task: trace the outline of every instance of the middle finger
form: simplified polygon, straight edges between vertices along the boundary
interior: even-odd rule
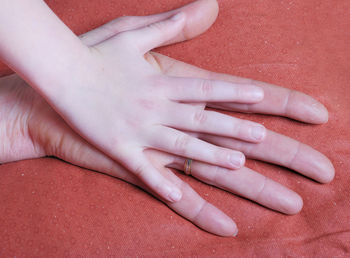
[[[188,104],[176,103],[172,103],[170,108],[171,112],[166,112],[163,116],[163,124],[177,129],[195,132],[198,132],[235,138],[250,142],[261,142],[264,138],[266,134],[266,130],[265,127],[257,123],[240,119],[214,111],[204,110],[203,106],[196,106]],[[171,113],[171,116],[167,115]]]

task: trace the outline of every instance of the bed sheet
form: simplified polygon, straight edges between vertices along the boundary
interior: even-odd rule
[[[285,118],[256,115],[240,115],[258,122],[263,122],[266,127],[289,136],[310,145],[330,158],[337,170],[333,183],[321,185],[282,167],[255,161],[248,161],[248,166],[291,188],[303,197],[304,207],[300,214],[292,216],[284,215],[265,208],[257,204],[207,185],[179,173],[179,177],[188,183],[206,199],[224,211],[236,221],[240,230],[237,238],[218,237],[201,230],[140,189],[115,178],[74,166],[53,158],[47,158],[9,163],[0,166],[0,257],[7,257],[144,257],[164,256],[177,257],[291,257],[341,257],[350,256],[350,162],[350,4],[348,0],[328,0],[324,1],[284,0],[219,0],[220,12],[217,21],[206,33],[191,41],[159,49],[158,51],[175,58],[213,71],[227,73],[280,85],[307,93],[322,102],[330,112],[329,122],[324,125],[308,125]],[[142,15],[160,12],[178,7],[191,1],[185,0],[162,0],[152,1],[130,0],[50,0],[46,1],[64,22],[78,34],[85,32],[121,15]],[[2,65],[0,70],[3,75],[10,71]]]

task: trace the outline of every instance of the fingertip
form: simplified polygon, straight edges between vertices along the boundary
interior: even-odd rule
[[[198,2],[204,6],[206,6],[207,10],[210,10],[211,14],[211,15],[213,18],[215,17],[214,21],[218,15],[219,11],[219,5],[217,1],[218,0],[198,0],[200,1],[196,1]]]
[[[219,218],[218,217],[217,222],[219,226],[218,228],[220,231],[220,233],[216,233],[219,235],[225,237],[237,237],[239,231],[236,223],[229,217],[227,215],[223,214],[225,217]]]
[[[184,31],[184,35],[185,33],[187,39],[193,38],[201,34],[207,30],[215,21],[218,15],[219,10],[219,6],[216,0],[199,0],[186,5],[180,9],[187,14],[188,19],[186,19],[186,25]]]
[[[334,180],[335,174],[335,169],[332,163],[328,158],[324,157],[323,164],[320,164],[321,169],[320,170],[320,175],[317,181],[324,184],[329,183]]]
[[[230,168],[235,169],[239,169],[243,167],[246,161],[245,155],[241,152],[237,151],[234,151],[229,157]]]
[[[197,14],[205,16],[204,15],[208,18],[206,21],[207,22],[213,23],[217,17],[219,12],[219,5],[217,1],[218,0],[197,0],[181,8],[182,10],[190,12],[193,12],[193,16]]]
[[[228,237],[237,236],[238,232],[238,228],[235,222],[228,216],[223,212],[208,202],[203,208],[202,212],[199,214],[193,222],[200,227],[208,232],[215,234],[219,236]]]
[[[259,124],[260,125],[254,126],[253,127],[251,131],[251,133],[253,140],[257,143],[261,142],[266,138],[267,132],[267,131],[265,127]]]
[[[264,90],[260,87],[252,85],[251,86],[243,85],[239,85],[238,94],[238,99],[234,102],[241,103],[245,103],[252,104],[260,102],[264,99]],[[231,84],[233,85],[237,87],[237,84]]]
[[[164,196],[164,198],[173,203],[176,202],[180,201],[182,198],[182,191],[176,187],[171,184],[172,183],[166,183],[168,184],[164,184],[163,189],[164,192],[163,192],[162,196]]]
[[[323,124],[327,122],[328,120],[328,111],[324,105],[312,97],[300,92],[296,92],[295,95],[294,105],[297,107],[294,111],[295,111],[296,119],[298,119],[305,122],[313,124]]]
[[[296,214],[301,211],[303,205],[303,201],[301,197],[297,193],[290,189],[266,177],[263,190],[258,196],[258,199],[255,199],[257,202],[271,209],[276,210],[282,213],[290,215]]]
[[[288,167],[320,183],[328,183],[332,181],[335,175],[335,170],[333,165],[331,161],[323,154],[309,146],[308,145],[299,143],[298,151],[294,158],[293,163]]]
[[[180,201],[182,197],[182,193],[181,191],[177,189],[173,189],[169,195],[170,201],[175,202],[176,202]]]
[[[322,124],[327,123],[329,118],[329,114],[327,108],[321,103],[315,100],[313,101],[315,101],[311,106],[311,114],[310,118],[311,118],[310,122],[314,124]]]
[[[332,181],[335,175],[335,170],[333,165],[331,161],[323,154],[317,151],[311,147],[302,143],[299,148],[299,151],[291,168],[315,180],[320,183],[328,183]]]
[[[282,212],[289,215],[293,215],[297,214],[302,210],[303,206],[303,200],[301,196],[296,193],[292,191],[290,191],[289,195],[285,198],[283,203],[282,204]]]
[[[240,168],[244,167],[244,166],[246,162],[246,158],[244,154],[245,153],[241,153],[241,164]]]

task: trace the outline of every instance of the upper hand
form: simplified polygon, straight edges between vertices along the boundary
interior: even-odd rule
[[[255,143],[262,141],[266,134],[265,127],[254,122],[246,121],[216,112],[205,110],[205,105],[192,105],[205,102],[256,103],[263,99],[263,91],[257,86],[202,78],[166,75],[155,68],[143,57],[149,50],[168,42],[180,34],[186,24],[186,14],[180,12],[177,17],[170,14],[164,19],[124,31],[110,37],[110,35],[89,44],[87,53],[82,58],[84,65],[75,72],[70,87],[64,86],[62,91],[48,101],[66,121],[75,130],[90,143],[134,173],[149,187],[158,194],[169,201],[177,201],[182,198],[179,189],[159,174],[157,170],[145,155],[144,151],[151,148],[231,169],[238,169],[244,165],[245,159],[241,152],[228,148],[220,147],[192,136],[185,132],[194,132],[225,136]]]

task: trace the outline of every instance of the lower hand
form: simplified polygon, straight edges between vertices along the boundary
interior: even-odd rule
[[[237,233],[237,226],[227,215],[201,197],[186,183],[177,177],[169,167],[182,170],[185,161],[181,157],[149,149],[146,154],[150,161],[162,174],[166,178],[179,187],[184,195],[177,204],[166,201],[154,192],[132,173],[90,145],[70,128],[54,110],[22,80],[16,75],[0,78],[0,99],[7,99],[7,101],[0,101],[0,109],[2,113],[0,122],[2,150],[0,154],[0,162],[4,162],[48,156],[55,156],[73,164],[93,170],[103,172],[131,183],[144,189],[167,204],[172,209],[206,231],[223,236],[231,236]],[[303,204],[302,199],[299,195],[291,190],[247,167],[234,171],[200,162],[194,160],[191,171],[192,176],[204,182],[254,201],[268,208],[287,214],[297,214],[301,209]],[[333,177],[334,171],[330,162],[325,156],[308,146],[282,135],[268,131],[265,141],[254,146],[228,138],[208,136],[206,140],[229,147],[232,146],[244,152],[248,157],[284,166],[323,182],[329,182]],[[173,67],[177,69],[182,67]]]

